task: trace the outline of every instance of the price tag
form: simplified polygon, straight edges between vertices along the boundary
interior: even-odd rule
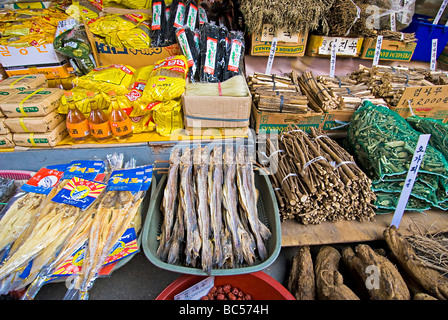
[[[390,15],[391,31],[396,31],[396,17],[395,13],[391,13]]]
[[[278,38],[274,37],[272,41],[271,47],[270,51],[266,68],[265,74],[271,74],[271,71],[275,54],[276,50],[277,42],[278,42]]]
[[[448,2],[448,0],[444,0],[435,18],[433,22],[433,25],[437,25],[444,11],[447,6]]]
[[[435,71],[436,70],[437,54],[438,39],[433,39],[432,42],[431,59],[430,69],[431,71]]]
[[[192,286],[178,294],[174,296],[174,300],[200,300],[200,298],[206,295],[214,285],[214,277],[212,276],[206,278],[200,282]]]
[[[402,189],[400,197],[394,214],[391,225],[393,225],[398,229],[405,209],[411,192],[414,184],[422,161],[425,154],[426,148],[431,135],[429,134],[421,134],[419,138],[416,148],[414,152],[413,158],[408,171],[406,178],[405,183]]]
[[[337,46],[335,42],[333,42],[331,50],[330,68],[330,77],[334,77],[335,75],[336,55],[337,57]]]
[[[377,38],[375,51],[374,55],[373,64],[371,65],[375,66],[378,65],[380,57],[382,45],[383,37],[382,35],[378,35]]]
[[[332,44],[336,42],[337,48],[337,54],[347,56],[355,56],[357,53],[358,44],[359,38],[330,37],[323,37],[322,41],[322,45],[318,49],[318,53],[322,55],[331,55]]]

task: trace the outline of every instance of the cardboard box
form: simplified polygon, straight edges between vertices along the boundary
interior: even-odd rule
[[[406,43],[399,41],[383,39],[380,55],[380,60],[395,61],[410,61],[417,45],[417,42],[410,43]],[[360,58],[363,59],[373,59],[375,54],[376,44],[376,38],[366,38],[363,40],[362,51]]]
[[[70,70],[71,66],[69,62],[64,61],[64,62],[43,66],[26,68],[21,66],[4,68],[8,76],[22,75],[37,74],[41,74],[45,76],[49,80],[55,79],[57,76],[63,79],[70,76],[69,68]]]
[[[0,149],[14,148],[15,146],[14,142],[13,141],[13,135],[11,134],[7,134],[5,135],[0,135]]]
[[[395,111],[405,118],[411,116],[412,113],[418,116],[434,118],[435,119],[445,119],[448,115],[448,85],[441,85],[437,86],[423,86],[409,87],[405,89],[401,98],[395,107],[390,108]]]
[[[307,42],[307,34],[302,35],[298,33],[292,36],[282,31],[277,32],[268,25],[263,25],[263,31],[252,35],[251,34],[250,55],[255,56],[269,56],[274,35],[277,36],[278,40],[275,53],[275,56],[293,56],[295,57],[304,56]]]
[[[321,128],[325,115],[324,113],[291,114],[289,113],[277,113],[260,111],[252,104],[251,126],[255,131],[257,133],[270,133],[275,130],[279,132],[287,131],[289,126],[293,124],[296,125],[305,132],[310,132],[310,127]]]
[[[39,88],[47,86],[47,80],[45,76],[41,74],[33,74],[31,75],[15,75],[5,79],[0,82],[0,90],[6,90],[17,89],[22,90]]]
[[[333,132],[338,133],[342,132],[346,132],[350,123],[351,118],[355,110],[333,110],[326,113],[323,121],[321,129],[329,133]]]
[[[185,127],[194,128],[236,128],[247,127],[249,126],[252,98],[247,87],[248,97],[212,96],[191,96],[186,93],[182,95],[183,110]]]
[[[42,117],[54,111],[59,106],[60,98],[63,94],[64,90],[57,88],[41,88],[37,89],[33,89],[21,91],[11,96],[0,102],[0,108],[7,117]]]
[[[61,141],[68,135],[65,122],[61,122],[53,131],[46,133],[13,133],[13,141],[16,146],[33,147],[52,147],[57,145]]]
[[[32,132],[37,133],[46,133],[51,131],[56,128],[59,124],[65,120],[65,116],[54,111],[49,114],[43,117],[31,117],[11,118],[7,118],[4,122],[7,127],[11,132],[16,133],[28,133]],[[1,133],[1,126],[0,131]]]
[[[167,57],[175,55],[180,55],[183,53],[177,43],[167,47],[159,47],[144,49],[117,48],[115,47],[109,46],[101,42],[89,29],[87,25],[85,25],[86,33],[92,48],[94,58],[97,66],[102,66],[114,64],[122,64],[131,66],[137,69],[143,67],[150,65],[153,65],[158,61]]]
[[[359,57],[361,53],[363,38],[336,37],[323,36],[311,34],[309,35],[305,53],[309,56],[327,57],[331,57],[331,51],[332,43],[336,41],[337,47],[337,57]]]
[[[18,93],[19,89],[0,89],[0,101],[2,101],[9,97],[12,94]],[[0,118],[4,118],[5,117],[4,113],[3,113],[0,108]]]

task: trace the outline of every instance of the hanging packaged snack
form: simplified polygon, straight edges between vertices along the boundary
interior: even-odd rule
[[[180,98],[185,89],[186,79],[188,68],[187,62],[185,56],[181,55],[171,56],[157,62],[151,75],[149,78],[144,90],[142,99],[148,103],[156,101],[167,101]]]
[[[165,35],[166,30],[167,26],[167,21],[165,12],[166,10],[165,0],[155,0],[152,4],[152,12],[151,35],[151,41],[153,47],[160,47],[164,45]]]
[[[230,43],[227,49],[226,60],[223,81],[227,80],[235,75],[239,75],[243,74],[244,70],[244,50],[245,52],[244,36],[242,32],[238,31],[230,33]]]
[[[154,108],[153,114],[154,122],[156,126],[156,132],[163,136],[168,136],[177,130],[183,129],[183,115],[181,109],[181,105],[180,100],[171,100]]]
[[[217,76],[220,82],[222,82],[224,77],[224,73],[226,66],[226,57],[228,49],[229,46],[230,48],[230,42],[228,29],[224,26],[220,26],[219,29],[218,48],[216,60],[217,72]]]
[[[132,80],[135,69],[131,66],[119,64],[114,64],[110,65],[98,67],[87,74],[83,76],[75,78],[73,81],[75,85],[86,89],[107,92],[111,90],[115,90],[117,95],[122,95],[127,93]]]
[[[198,19],[199,27],[206,23],[208,23],[209,8],[206,2],[201,2],[199,7],[198,8]]]
[[[188,0],[186,6],[186,11],[185,15],[184,26],[190,28],[190,30],[193,30],[197,28],[199,24],[198,13],[198,6],[195,0]]]
[[[186,57],[189,70],[188,71],[188,76],[190,81],[194,82],[199,80],[198,72],[199,66],[199,52],[197,50],[194,38],[194,33],[189,27],[183,27],[178,29],[176,33],[177,41],[185,57]]]
[[[176,29],[183,27],[185,18],[186,6],[184,2],[179,0],[172,0],[170,7],[170,12],[167,26],[166,30],[165,41],[165,46],[167,46],[176,43]]]
[[[200,78],[200,82],[219,82],[218,73],[218,49],[222,47],[218,45],[220,34],[219,27],[213,24],[207,23],[201,27],[200,36],[200,53],[201,57]],[[220,53],[219,56],[223,56]]]

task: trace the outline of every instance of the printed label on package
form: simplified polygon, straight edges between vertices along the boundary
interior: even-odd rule
[[[21,187],[22,191],[31,192],[35,193],[48,195],[54,186],[56,185],[63,175],[63,173],[65,172],[46,168],[41,168],[38,172]]]
[[[71,179],[74,177],[79,177],[88,180],[95,180],[97,175],[103,172],[105,165],[103,161],[89,160],[83,160],[79,161],[73,161],[69,164],[62,177],[63,180],[67,179]]]
[[[148,174],[152,175],[152,165],[147,167],[142,167],[130,169],[116,170],[114,171],[108,181],[107,186],[107,191],[129,191],[133,193],[143,190],[144,183],[146,183]],[[151,168],[151,172],[148,173],[148,168]]]
[[[77,177],[73,177],[52,199],[53,202],[61,203],[70,205],[78,207],[84,210],[88,208],[96,199],[106,187],[106,184],[101,183],[93,181],[87,180]]]

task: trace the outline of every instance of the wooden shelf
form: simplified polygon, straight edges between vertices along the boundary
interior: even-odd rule
[[[295,220],[289,220],[282,222],[281,226],[282,242],[282,247],[310,245],[318,245],[340,243],[363,242],[367,241],[384,240],[383,232],[391,223],[393,214],[376,215],[376,221],[372,222],[348,221],[327,222],[317,225],[305,225]],[[415,225],[432,233],[443,232],[448,232],[448,213],[440,210],[429,210],[422,213],[405,213],[399,226],[399,232],[404,235],[412,234],[408,226]]]

